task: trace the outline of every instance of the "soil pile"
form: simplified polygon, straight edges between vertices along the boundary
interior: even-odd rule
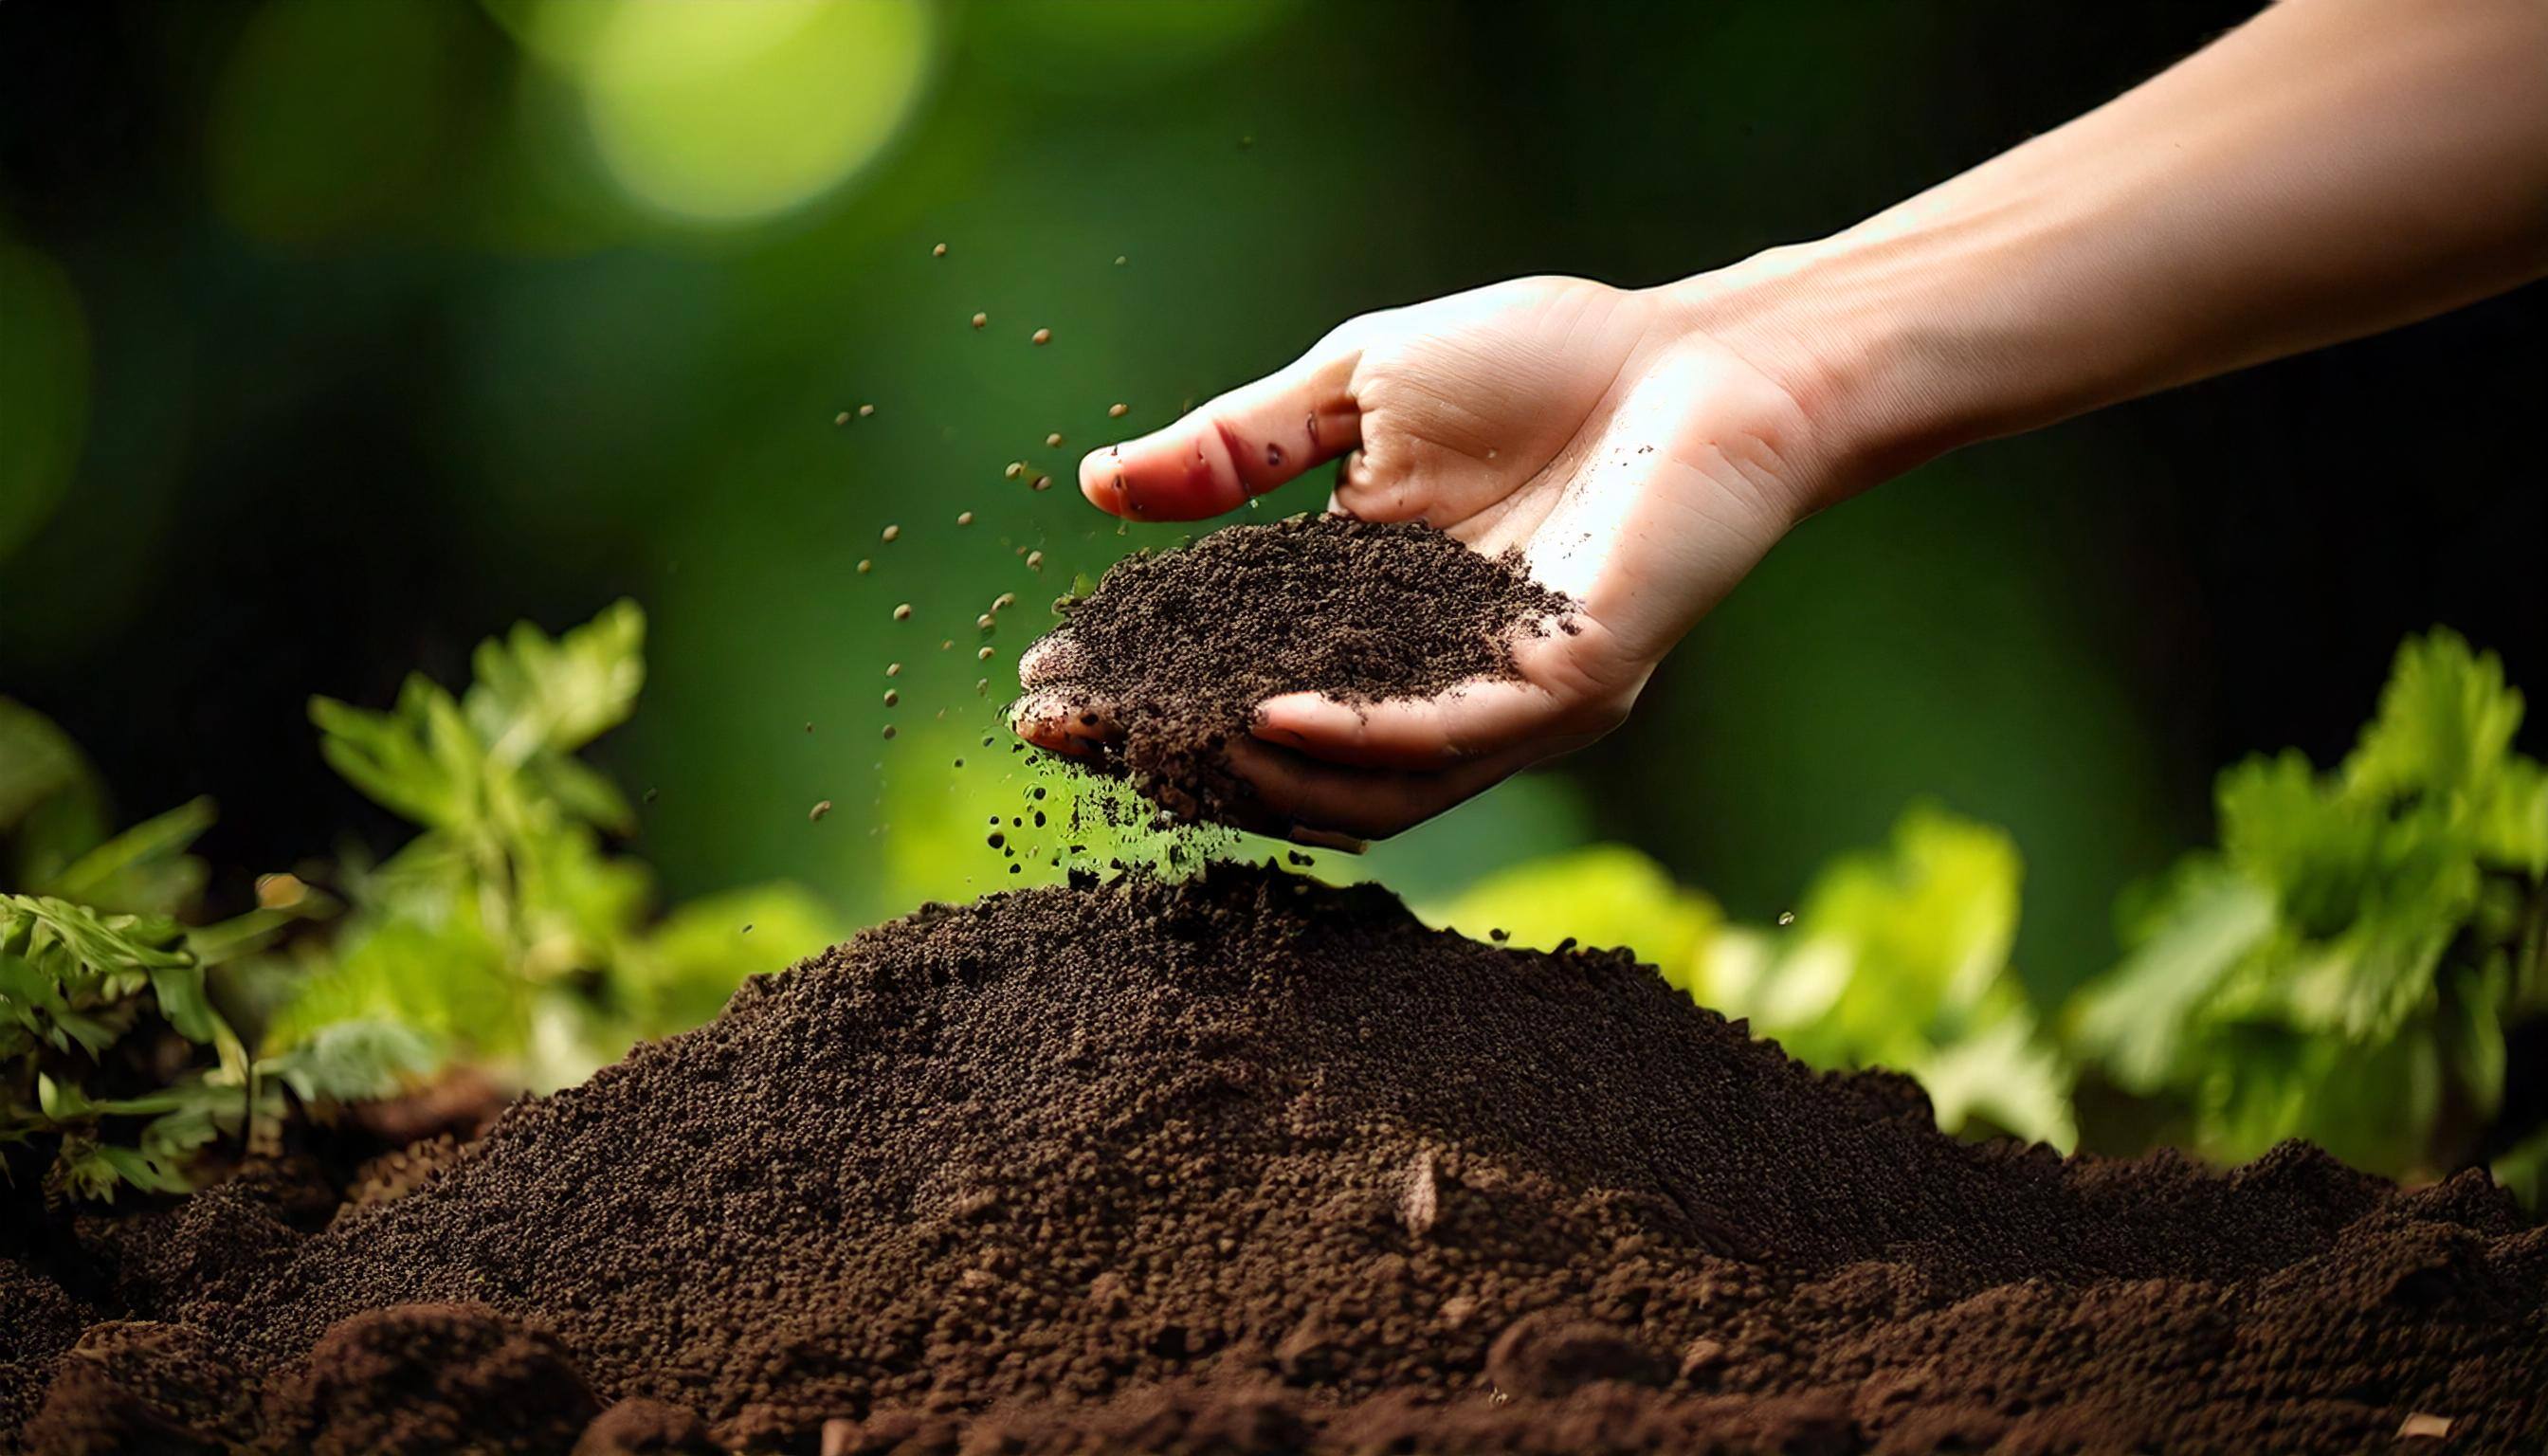
[[[323,1452],[443,1450],[457,1430],[498,1451],[698,1450],[698,1420],[730,1446],[811,1452],[2284,1450],[2416,1449],[2532,1450],[2548,1424],[2548,1236],[2477,1175],[2407,1194],[2296,1144],[2226,1175],[2169,1155],[2119,1164],[1941,1137],[1916,1087],[1893,1074],[1818,1075],[1682,996],[1626,954],[1515,952],[1421,928],[1389,894],[1225,864],[1177,886],[1137,875],[930,908],[742,990],[720,1020],[504,1117],[411,1191],[315,1224],[249,1183],[86,1241],[88,1310],[51,1295],[51,1348],[0,1352],[52,1379],[29,1439],[43,1449],[101,1450],[113,1424]],[[122,1314],[56,1360],[63,1326]]]
[[[1179,818],[1210,817],[1244,804],[1246,788],[1221,766],[1223,744],[1245,731],[1253,704],[1277,693],[1316,689],[1352,702],[1429,695],[1467,680],[1510,678],[1515,635],[1558,629],[1572,603],[1522,575],[1517,558],[1484,556],[1439,531],[1414,523],[1377,523],[1326,513],[1221,529],[1176,552],[1133,555],[1111,568],[1089,595],[1064,602],[1057,638],[1068,644],[1054,690],[1101,713],[1115,734],[1090,766],[1126,777]]]

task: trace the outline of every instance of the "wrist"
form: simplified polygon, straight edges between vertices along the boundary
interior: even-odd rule
[[[1938,361],[1947,354],[1945,333],[1919,323],[1919,281],[1899,260],[1866,258],[1847,233],[1815,242],[1769,249],[1730,266],[1654,289],[1670,326],[1731,350],[1786,395],[1806,423],[1800,491],[1807,511],[1824,508],[1978,437],[1968,422],[1977,414],[1962,403]]]

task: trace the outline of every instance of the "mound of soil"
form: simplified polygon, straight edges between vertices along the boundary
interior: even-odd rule
[[[505,1116],[412,1190],[305,1230],[254,1187],[218,1189],[78,1252],[114,1310],[49,1296],[32,1342],[10,1320],[0,1368],[51,1372],[34,1431],[85,1431],[128,1405],[168,1435],[313,1450],[690,1450],[706,1431],[733,1448],[838,1453],[986,1452],[2535,1450],[2548,1427],[2548,1238],[2478,1174],[2407,1193],[2295,1143],[2226,1175],[2170,1155],[2118,1163],[1941,1137],[1916,1086],[1893,1074],[1818,1075],[1684,998],[1624,952],[1522,953],[1422,928],[1387,892],[1222,864],[1180,885],[1136,874],[927,909],[740,991],[721,1019]],[[134,1321],[89,1330],[109,1353],[60,1351],[65,1327],[113,1314]],[[0,1262],[14,1303],[37,1276]]]
[[[1129,780],[1178,818],[1214,818],[1244,809],[1246,787],[1222,766],[1222,746],[1246,730],[1253,705],[1278,693],[1315,689],[1353,703],[1429,695],[1465,681],[1512,677],[1512,641],[1563,622],[1572,602],[1524,577],[1515,556],[1488,557],[1429,527],[1321,514],[1220,529],[1177,551],[1132,555],[1113,566],[1088,595],[1063,602],[1057,694],[1101,713],[1113,731],[1099,753],[1076,763]]]

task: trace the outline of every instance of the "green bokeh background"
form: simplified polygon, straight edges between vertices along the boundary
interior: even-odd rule
[[[256,5],[0,6],[0,687],[62,720],[138,812],[202,791],[224,799],[225,824],[203,845],[234,896],[252,871],[392,827],[324,773],[301,713],[311,690],[379,704],[411,666],[457,682],[468,645],[522,615],[561,629],[624,593],[652,617],[646,702],[600,756],[632,787],[658,790],[638,844],[675,897],[788,875],[863,921],[1015,882],[980,834],[1033,774],[995,729],[1018,652],[1071,580],[1179,530],[1115,527],[1066,488],[1076,455],[1279,364],[1350,314],[1530,271],[1655,283],[1838,227],[2097,102],[2234,21],[2245,8],[1734,4],[1507,7],[1238,0],[931,4],[901,0],[271,0]],[[1608,838],[1633,843],[1748,920],[1773,917],[1832,853],[1872,842],[1919,795],[2011,830],[2029,866],[2017,960],[2048,997],[2111,960],[2114,892],[2207,835],[2211,770],[2257,746],[2340,752],[2402,634],[2443,620],[2504,653],[2514,682],[2545,683],[2540,438],[2518,422],[2548,392],[2537,289],[2447,320],[1948,459],[1798,530],[1685,646],[1621,734],[1374,852],[1360,869],[1425,899],[1527,857]],[[973,618],[1004,591],[1020,596],[977,665]],[[1269,497],[1266,512],[1316,507],[1323,480]],[[1002,477],[1013,459],[1063,483],[1046,494]]]

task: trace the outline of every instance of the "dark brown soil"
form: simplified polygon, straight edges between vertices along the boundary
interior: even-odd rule
[[[412,1192],[305,1232],[254,1186],[220,1188],[114,1239],[90,1227],[76,1255],[115,1307],[82,1311],[2,1263],[0,1290],[48,1314],[0,1337],[0,1368],[53,1372],[37,1430],[77,1429],[125,1401],[177,1434],[320,1450],[682,1450],[687,1411],[731,1445],[805,1452],[1386,1451],[2535,1451],[2548,1428],[2548,1239],[2477,1173],[2408,1194],[2296,1144],[2224,1175],[2169,1155],[2117,1163],[1943,1138],[1904,1078],[1817,1075],[1682,996],[1624,953],[1514,952],[1420,928],[1388,894],[1225,864],[1179,887],[1137,876],[930,908],[743,990],[721,1019],[504,1118]],[[75,1321],[113,1315],[156,1323],[112,1325],[115,1358],[61,1352]],[[2400,1440],[2411,1415],[2447,1419],[2447,1438]]]
[[[1245,818],[1246,786],[1223,768],[1223,744],[1246,730],[1253,705],[1277,693],[1314,689],[1355,702],[1429,695],[1469,680],[1510,678],[1516,634],[1548,630],[1572,608],[1567,598],[1529,581],[1511,557],[1488,557],[1420,523],[1371,523],[1339,515],[1303,515],[1273,523],[1225,527],[1177,551],[1130,556],[1110,569],[1089,595],[1067,601],[1056,635],[1070,645],[1056,692],[1100,715],[1119,735],[1085,765],[1126,778],[1179,818]]]

